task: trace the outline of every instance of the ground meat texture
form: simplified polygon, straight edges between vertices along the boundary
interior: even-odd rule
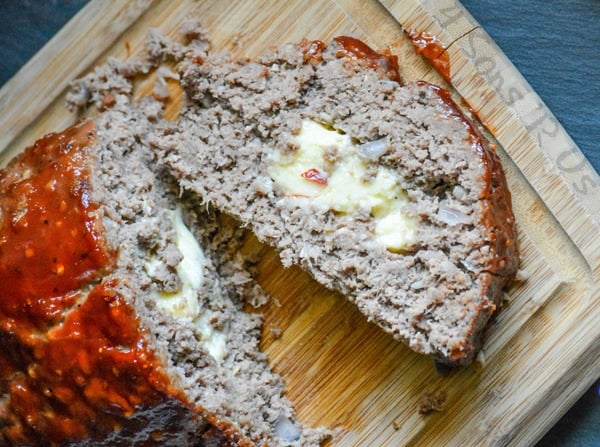
[[[261,317],[243,312],[243,289],[260,293],[235,258],[236,231],[221,234],[215,211],[210,215],[194,211],[195,205],[179,198],[176,188],[157,169],[148,139],[152,131],[162,133],[166,124],[159,119],[160,104],[151,98],[134,105],[126,96],[116,94],[110,108],[97,118],[43,138],[0,172],[0,283],[5,284],[0,292],[0,445],[55,446],[135,446],[186,446],[317,445],[326,432],[307,428],[295,419],[293,409],[283,394],[283,382],[269,368],[259,348]],[[179,316],[160,304],[160,299],[185,289],[187,279],[178,271],[186,255],[177,241],[182,231],[176,219],[180,219],[202,249],[201,280],[187,295],[198,316]],[[277,437],[278,421],[284,418],[295,428],[293,440]],[[224,353],[210,351],[213,333],[221,334]]]
[[[171,135],[153,140],[159,160],[185,191],[190,191],[251,227],[261,240],[279,249],[283,265],[299,264],[323,284],[344,294],[371,320],[416,351],[434,356],[437,361],[450,365],[471,363],[480,345],[481,332],[501,301],[502,289],[517,271],[518,257],[510,195],[498,157],[444,90],[423,82],[402,85],[395,69],[396,59],[378,54],[355,39],[339,38],[330,44],[303,42],[273,50],[254,61],[238,61],[219,54],[182,62],[182,82],[189,101]],[[272,176],[273,158],[292,157],[299,152],[298,136],[307,119],[348,137],[359,150],[366,166],[363,178],[373,178],[382,168],[393,174],[407,198],[401,212],[417,221],[414,242],[399,250],[389,250],[376,240],[373,211],[361,207],[345,212],[320,206],[303,195],[288,192]],[[327,171],[305,170],[301,175],[318,186],[327,187]],[[340,158],[333,149],[325,150],[325,169]]]

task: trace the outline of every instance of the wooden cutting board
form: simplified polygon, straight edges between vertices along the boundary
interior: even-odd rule
[[[67,84],[112,56],[123,58],[141,51],[144,32],[152,26],[175,38],[180,25],[190,17],[200,17],[210,30],[214,51],[227,50],[239,56],[257,56],[265,47],[306,38],[326,40],[344,33],[363,39],[376,49],[389,49],[400,56],[402,76],[408,80],[423,79],[440,84],[445,83],[428,61],[415,54],[402,30],[429,31],[441,41],[450,57],[452,85],[457,99],[472,109],[495,138],[513,195],[525,281],[507,291],[505,308],[490,326],[484,348],[485,364],[477,364],[445,378],[437,374],[430,359],[411,352],[362,318],[343,297],[325,290],[296,268],[283,270],[274,251],[263,248],[257,279],[274,298],[263,310],[265,319],[263,345],[274,368],[284,376],[289,395],[304,422],[340,430],[331,445],[399,446],[532,445],[600,375],[600,200],[592,194],[593,186],[600,184],[600,179],[546,107],[497,47],[456,0],[372,0],[210,1],[95,0],[90,3],[0,91],[0,150],[3,162],[47,132],[64,128],[76,119],[63,106]],[[442,391],[447,397],[442,411],[425,416],[416,411],[422,394]],[[139,84],[137,95],[148,93],[153,77]],[[166,110],[170,117],[177,115],[178,94]]]

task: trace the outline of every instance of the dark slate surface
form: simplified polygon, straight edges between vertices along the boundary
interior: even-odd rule
[[[462,0],[463,4],[503,50],[562,124],[599,173],[600,170],[600,0],[507,0],[503,1],[489,0]],[[600,184],[598,190],[600,200]]]
[[[464,5],[500,46],[560,121],[596,169],[600,170],[600,0],[463,0]],[[32,57],[88,0],[0,0],[0,86],[13,76],[26,61]],[[536,447],[600,447],[600,379],[586,393],[540,442]],[[600,201],[600,185],[597,184],[598,196]]]
[[[571,136],[596,170],[600,173],[600,0],[462,0],[463,4],[494,40],[528,81]],[[548,434],[538,443],[537,447],[600,447],[600,370],[596,374],[596,382]],[[600,185],[596,185],[595,194],[600,201]],[[600,235],[598,235],[598,247],[600,250]]]
[[[86,4],[89,0],[0,0],[0,86],[10,79],[51,37],[59,31],[66,22]]]

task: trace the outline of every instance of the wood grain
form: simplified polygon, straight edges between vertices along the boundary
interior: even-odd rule
[[[0,151],[7,147],[28,125],[37,126],[36,121],[41,113],[64,91],[70,81],[86,72],[99,55],[113,44],[152,4],[152,0],[137,0],[128,2],[124,1],[108,4],[102,1],[92,2],[85,8],[66,26],[39,52],[0,90],[0,110],[11,112],[0,115]]]
[[[262,346],[274,368],[284,376],[290,397],[304,422],[341,430],[332,445],[449,445],[532,445],[596,379],[600,371],[600,201],[586,193],[585,179],[598,177],[556,120],[493,42],[455,0],[411,0],[249,1],[93,1],[48,44],[23,70],[0,91],[0,104],[5,112],[0,119],[0,148],[4,161],[48,131],[64,128],[76,119],[62,107],[68,82],[112,56],[122,58],[142,52],[144,34],[149,27],[157,27],[175,39],[182,23],[190,17],[200,17],[210,31],[214,51],[228,50],[237,56],[257,56],[264,48],[307,37],[324,40],[340,34],[351,34],[379,49],[389,49],[400,56],[402,76],[409,81],[421,79],[446,84],[427,61],[414,53],[402,30],[427,30],[440,38],[450,56],[452,89],[458,101],[462,98],[485,124],[505,166],[513,197],[526,280],[507,291],[505,308],[489,327],[484,351],[485,365],[478,364],[445,378],[435,373],[430,359],[416,355],[367,322],[342,296],[322,288],[298,268],[283,269],[276,254],[249,237],[246,249],[261,251],[257,280],[275,298],[261,310],[265,316]],[[424,416],[416,410],[423,392],[446,391],[445,411]],[[138,84],[136,94],[141,97],[151,89],[152,76]],[[176,92],[165,113],[172,118],[177,114],[179,96]]]

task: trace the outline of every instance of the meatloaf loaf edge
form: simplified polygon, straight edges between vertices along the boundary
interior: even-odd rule
[[[324,433],[306,428],[295,419],[293,409],[283,394],[282,378],[272,373],[258,347],[261,319],[243,311],[242,288],[254,289],[247,273],[235,267],[226,234],[219,231],[213,216],[194,212],[195,204],[182,201],[171,190],[171,185],[151,168],[154,157],[146,141],[150,132],[161,132],[160,103],[147,99],[139,105],[131,104],[125,95],[117,95],[112,108],[92,121],[84,121],[60,133],[47,135],[0,171],[0,413],[0,444],[15,446],[134,446],[185,446],[318,445]],[[230,278],[219,275],[219,266],[229,262]]]
[[[322,284],[347,296],[368,318],[419,353],[432,355],[437,361],[451,366],[471,363],[480,347],[483,329],[502,300],[502,290],[512,279],[518,267],[515,223],[505,176],[497,155],[444,89],[422,82],[403,84],[399,78],[397,57],[377,53],[357,39],[341,36],[328,45],[318,41],[304,41],[272,50],[256,60],[235,60],[226,55],[196,52],[181,63],[181,79],[187,98],[180,118],[169,133],[152,141],[159,159],[184,190],[191,191],[252,229],[260,240],[277,247],[284,265],[299,264]]]

